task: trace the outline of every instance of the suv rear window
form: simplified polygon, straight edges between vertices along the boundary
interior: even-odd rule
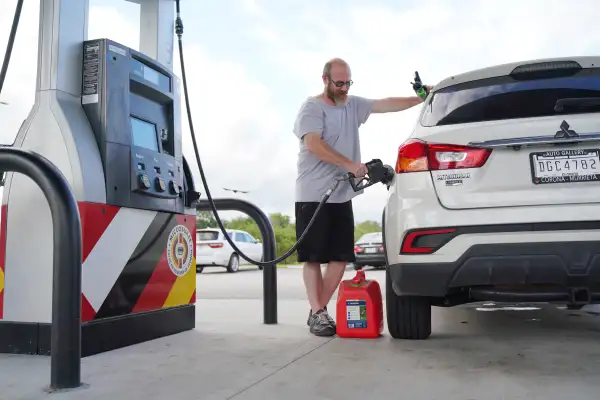
[[[219,236],[219,231],[197,231],[196,238],[197,236],[197,240],[203,241],[210,240],[217,240]]]
[[[600,69],[585,69],[573,76],[553,78],[528,80],[516,80],[509,76],[485,79],[447,87],[435,93],[430,102],[425,105],[421,117],[421,124],[426,127],[507,119],[539,117],[556,115],[554,108],[557,100],[565,98],[600,97]],[[600,112],[600,107],[588,107],[574,108],[568,107],[568,113]]]

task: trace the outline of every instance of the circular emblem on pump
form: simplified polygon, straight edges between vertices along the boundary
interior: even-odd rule
[[[183,225],[176,225],[171,231],[168,237],[167,246],[167,260],[170,268],[173,273],[178,276],[181,276],[188,272],[192,263],[193,253],[193,241],[192,236],[187,228]]]

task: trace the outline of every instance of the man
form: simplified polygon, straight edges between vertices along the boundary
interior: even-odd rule
[[[322,76],[324,89],[322,93],[304,100],[294,125],[294,133],[301,142],[297,164],[298,171],[295,196],[296,235],[298,239],[311,219],[325,191],[330,188],[337,176],[350,172],[359,178],[367,174],[367,167],[362,163],[358,133],[359,127],[366,122],[371,113],[384,113],[401,111],[421,103],[422,99],[418,97],[399,97],[374,100],[347,94],[352,83],[350,67],[343,59],[335,58],[325,64]],[[303,277],[310,306],[308,323],[311,333],[318,336],[334,336],[336,331],[335,323],[328,313],[326,307],[341,281],[347,263],[355,261],[354,246],[354,223],[352,198],[357,195],[348,182],[343,181],[321,210],[313,225],[298,248],[298,261],[304,263]],[[321,272],[321,264],[328,264],[323,278]]]

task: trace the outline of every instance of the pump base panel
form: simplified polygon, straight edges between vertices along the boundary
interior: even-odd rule
[[[160,310],[91,321],[82,324],[82,357],[88,356],[144,342],[194,329],[195,325],[195,305],[190,305]],[[51,324],[43,323],[28,323],[4,321],[0,321],[0,353],[36,355],[50,355],[51,347]]]
[[[111,206],[102,204],[80,203],[79,207],[82,223],[83,248],[81,309],[82,357],[108,351],[192,329],[195,327],[195,302],[196,276],[195,253],[195,216]],[[13,233],[14,245],[1,237],[11,238],[11,216],[16,219],[20,216],[17,202],[16,205],[3,206],[0,228],[0,259],[9,261],[4,268],[4,289],[0,293],[0,353],[49,355],[51,347],[51,296],[41,297],[52,281],[52,258],[42,254],[38,257],[42,260],[30,268],[23,268],[27,263],[19,263],[18,235]],[[33,289],[31,283],[39,283]],[[41,237],[33,243],[43,241]],[[18,273],[29,272],[29,276]],[[41,236],[39,228],[36,233]]]

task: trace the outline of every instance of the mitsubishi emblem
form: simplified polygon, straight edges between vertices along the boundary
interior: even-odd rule
[[[560,126],[561,130],[557,131],[554,137],[557,138],[566,138],[579,137],[579,136],[574,130],[570,129],[569,130],[570,126],[564,119]]]

